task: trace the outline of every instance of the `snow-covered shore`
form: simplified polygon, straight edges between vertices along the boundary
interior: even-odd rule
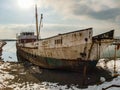
[[[2,89],[7,90],[102,90],[102,88],[105,88],[111,85],[120,85],[120,76],[118,76],[111,81],[108,82],[104,80],[104,77],[100,77],[105,81],[101,84],[97,85],[88,86],[88,88],[82,89],[78,88],[77,85],[72,85],[68,87],[67,85],[58,85],[58,83],[44,82],[39,82],[39,81],[35,79],[37,78],[31,77],[33,76],[29,74],[29,75],[28,77],[28,72],[25,71],[22,66],[18,63],[2,62],[0,62],[0,90]],[[110,70],[113,74],[114,61],[112,60],[110,61],[106,64],[107,69],[106,67],[106,69]],[[117,60],[116,63],[116,70],[119,75],[120,73],[120,60]],[[116,87],[112,87],[108,89],[106,90],[120,90],[120,88]],[[104,68],[104,64],[102,63],[98,64]],[[27,82],[24,82],[24,79],[27,79]],[[34,81],[34,82],[32,81],[33,79]],[[28,80],[29,79],[31,80]]]

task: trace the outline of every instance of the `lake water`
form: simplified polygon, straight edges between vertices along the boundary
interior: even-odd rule
[[[7,41],[7,43],[3,48],[2,57],[4,61],[11,61],[9,62],[13,61],[11,62],[17,62],[16,49],[16,42],[14,41]]]

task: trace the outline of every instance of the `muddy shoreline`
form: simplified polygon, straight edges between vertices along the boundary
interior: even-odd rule
[[[79,88],[86,88],[90,85],[101,84],[102,82],[100,80],[101,77],[104,77],[106,81],[112,80],[112,76],[110,72],[99,67],[97,67],[90,72],[88,72],[86,78],[84,86],[83,83],[83,73],[81,72],[74,72],[68,71],[54,70],[44,69],[32,64],[33,63],[27,62],[21,62],[21,63],[26,71],[27,71],[35,78],[41,82],[45,82],[58,83],[58,85],[66,85],[68,86],[75,85]]]
[[[110,72],[99,67],[95,68],[95,69],[88,73],[87,72],[87,76],[84,86],[83,83],[83,74],[82,74],[79,72],[62,71],[58,70],[53,70],[43,69],[28,62],[8,62],[0,61],[0,66],[3,67],[3,66],[5,67],[0,69],[1,70],[2,70],[13,76],[15,78],[4,80],[8,82],[8,84],[4,86],[5,85],[1,86],[4,87],[1,89],[9,90],[5,88],[9,88],[10,90],[17,87],[14,85],[17,85],[18,83],[19,88],[23,88],[23,86],[29,85],[33,86],[34,83],[37,84],[44,88],[54,86],[52,87],[62,86],[66,86],[67,89],[72,88],[72,86],[75,86],[77,88],[86,88],[91,85],[99,85],[104,82],[101,82],[100,78],[103,77],[105,78],[105,81],[111,81],[113,78]],[[45,86],[41,86],[44,83],[46,83]],[[48,83],[52,83],[53,84],[48,84]],[[55,84],[57,85],[54,85]],[[13,86],[15,87],[12,87]]]

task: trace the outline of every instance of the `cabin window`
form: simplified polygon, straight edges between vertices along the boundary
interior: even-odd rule
[[[74,37],[76,37],[76,34],[74,34]]]
[[[24,40],[24,43],[26,43],[26,40]]]
[[[82,36],[82,33],[79,33],[79,36]]]
[[[42,45],[48,45],[48,41],[44,41],[43,40]]]
[[[55,39],[55,44],[62,44],[62,39],[57,39],[56,41]]]
[[[89,32],[89,39],[91,36],[91,32]]]

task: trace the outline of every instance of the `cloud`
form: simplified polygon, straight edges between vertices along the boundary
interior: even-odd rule
[[[38,5],[38,13],[42,11],[45,14],[44,17],[43,21],[44,25],[43,29],[41,31],[41,36],[43,37],[47,37],[59,34],[59,33],[63,33],[86,28],[93,27],[94,33],[94,34],[98,34],[112,29],[117,29],[116,31],[118,35],[120,23],[120,1],[118,0],[36,0],[36,2]],[[34,8],[29,11],[23,11],[18,9],[16,5],[12,6],[4,7],[9,4],[7,4],[4,2],[4,4],[0,10],[1,11],[0,20],[2,24],[0,26],[0,38],[14,38],[16,37],[16,33],[18,33],[22,31],[35,31],[35,25],[33,24],[28,24],[31,23],[34,19]],[[10,0],[12,4],[10,5],[13,5],[13,1],[11,0]],[[6,0],[1,0],[4,1],[5,1]],[[17,8],[12,8],[15,7]]]
[[[36,32],[35,24],[5,24],[7,25],[0,24],[0,39],[10,39],[14,38],[15,39],[17,34],[19,34],[21,32],[25,32],[29,31]],[[43,28],[44,26],[44,28],[41,29],[41,33],[40,33],[42,38],[44,38],[56,35],[60,33],[62,33],[69,32],[73,30],[77,30],[79,28],[77,27],[76,29],[76,26],[67,25],[63,24],[59,25],[61,24],[44,24]]]
[[[104,32],[108,31],[112,29],[116,29],[116,34],[118,37],[120,32],[119,29],[119,25],[111,23],[112,22],[106,23],[102,21],[99,23],[85,23],[87,24],[82,23],[81,26],[78,24],[74,25],[70,24],[47,24],[49,23],[44,24],[42,29],[41,30],[40,34],[42,38],[50,37],[55,35],[64,33],[74,31],[83,29],[91,27],[93,27],[93,33],[94,35],[99,34],[102,32]],[[14,39],[16,38],[16,34],[19,34],[21,32],[26,31],[24,32],[29,31],[36,32],[35,24],[12,24],[2,25],[1,23],[0,28],[0,39],[7,39],[14,38]],[[105,27],[102,27],[103,26]]]
[[[7,25],[0,24],[0,39],[5,39],[16,38],[16,34],[19,34],[20,32],[27,31],[34,31],[34,25],[26,24],[27,25],[23,24],[5,24]]]
[[[95,12],[89,13],[90,16],[97,19],[104,20],[111,20],[111,19],[116,21],[116,19],[120,14],[120,8],[111,8],[113,9],[103,10],[105,11]]]
[[[60,1],[56,0],[41,0],[45,2],[44,3],[45,7],[50,8],[52,8],[55,12],[60,14],[64,16],[65,17],[73,18],[74,17],[84,17],[85,20],[85,18],[89,19],[87,18],[92,18],[98,20],[109,20],[107,21],[111,20],[116,22],[116,19],[120,13],[120,1],[118,0],[58,0]]]

